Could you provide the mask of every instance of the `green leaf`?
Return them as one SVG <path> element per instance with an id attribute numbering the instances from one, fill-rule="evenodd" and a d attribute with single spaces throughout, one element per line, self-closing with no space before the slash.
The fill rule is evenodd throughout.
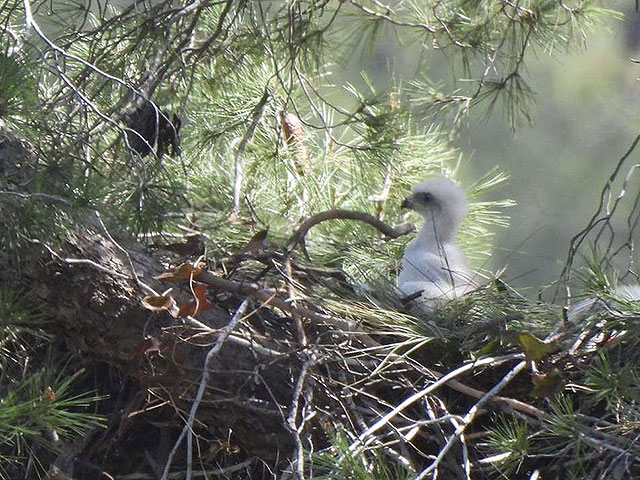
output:
<path id="1" fill-rule="evenodd" d="M 555 349 L 556 345 L 553 343 L 546 343 L 533 335 L 532 333 L 527 331 L 520 333 L 517 337 L 518 341 L 521 345 L 528 361 L 538 361 L 545 357 L 550 352 Z"/>

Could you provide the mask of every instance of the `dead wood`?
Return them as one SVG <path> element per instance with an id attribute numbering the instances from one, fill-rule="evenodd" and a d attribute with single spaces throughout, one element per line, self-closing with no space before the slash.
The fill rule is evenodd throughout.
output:
<path id="1" fill-rule="evenodd" d="M 142 291 L 134 280 L 128 260 L 116 245 L 93 227 L 71 235 L 64 245 L 49 247 L 56 255 L 43 248 L 39 259 L 32 259 L 31 268 L 20 279 L 46 308 L 50 331 L 61 345 L 95 374 L 106 370 L 119 379 L 122 385 L 113 385 L 98 378 L 94 379 L 99 392 L 116 399 L 125 396 L 132 405 L 149 391 L 169 402 L 164 408 L 137 414 L 135 422 L 130 419 L 131 411 L 124 411 L 114 422 L 122 431 L 109 431 L 100 440 L 104 445 L 93 444 L 84 449 L 86 462 L 96 455 L 116 456 L 125 454 L 114 439 L 135 435 L 136 423 L 162 418 L 166 433 L 151 434 L 144 447 L 160 462 L 166 461 L 166 438 L 184 425 L 179 411 L 188 409 L 201 375 L 205 351 L 202 345 L 215 341 L 218 329 L 224 326 L 231 317 L 225 307 L 205 312 L 198 320 L 209 329 L 195 329 L 182 320 L 173 319 L 166 313 L 151 312 L 143 307 L 140 301 L 147 292 Z M 209 437 L 224 438 L 232 431 L 233 448 L 241 451 L 244 458 L 256 457 L 272 462 L 286 458 L 291 447 L 291 436 L 285 429 L 279 407 L 287 402 L 291 392 L 291 377 L 296 369 L 295 351 L 279 362 L 257 353 L 249 342 L 227 342 L 210 366 L 214 379 L 200 408 L 198 420 Z M 137 278 L 160 291 L 166 287 L 152 278 L 166 269 L 139 246 L 129 243 L 127 247 Z M 159 339 L 159 352 L 146 354 L 141 348 L 150 337 Z M 188 298 L 188 285 L 175 288 L 178 298 Z M 145 458 L 129 452 L 129 468 Z M 271 313 L 263 309 L 253 313 L 264 319 Z M 237 298 L 248 297 L 248 291 L 239 289 Z M 257 300 L 251 304 L 255 310 L 261 305 Z M 231 310 L 238 299 L 230 299 Z M 125 384 L 129 392 L 117 390 Z"/>

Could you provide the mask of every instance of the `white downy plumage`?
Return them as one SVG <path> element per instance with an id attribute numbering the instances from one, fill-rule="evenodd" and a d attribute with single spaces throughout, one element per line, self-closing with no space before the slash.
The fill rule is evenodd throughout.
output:
<path id="1" fill-rule="evenodd" d="M 424 225 L 417 235 L 407 246 L 402 262 L 402 269 L 398 277 L 398 287 L 402 296 L 409 296 L 422 292 L 414 302 L 421 310 L 431 313 L 448 300 L 461 296 L 474 288 L 472 272 L 469 268 L 464 254 L 456 243 L 455 236 L 458 228 L 467 211 L 467 203 L 464 193 L 451 181 L 444 178 L 433 178 L 420 183 L 413 188 L 411 196 L 407 197 L 403 203 L 403 207 L 410 208 L 421 214 L 425 221 Z"/>

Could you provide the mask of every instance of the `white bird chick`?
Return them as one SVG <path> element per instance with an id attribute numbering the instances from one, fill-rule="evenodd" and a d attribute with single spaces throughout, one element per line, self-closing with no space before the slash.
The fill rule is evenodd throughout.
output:
<path id="1" fill-rule="evenodd" d="M 441 305 L 451 299 L 456 298 L 473 289 L 472 275 L 463 252 L 456 243 L 455 236 L 458 228 L 467 211 L 467 203 L 464 193 L 450 180 L 443 178 L 432 178 L 413 187 L 412 194 L 404 200 L 402 207 L 412 209 L 419 213 L 425 220 L 424 226 L 413 240 L 408 243 L 402 262 L 402 268 L 398 278 L 398 285 L 401 295 L 408 296 L 417 295 L 415 302 L 425 312 L 432 313 Z"/>

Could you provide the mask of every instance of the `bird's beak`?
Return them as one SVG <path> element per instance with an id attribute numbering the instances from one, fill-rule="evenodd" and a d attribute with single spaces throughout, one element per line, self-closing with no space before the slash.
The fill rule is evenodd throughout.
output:
<path id="1" fill-rule="evenodd" d="M 412 209 L 414 206 L 413 202 L 411 198 L 412 197 L 406 197 L 403 201 L 401 205 L 401 208 L 405 208 Z"/>

